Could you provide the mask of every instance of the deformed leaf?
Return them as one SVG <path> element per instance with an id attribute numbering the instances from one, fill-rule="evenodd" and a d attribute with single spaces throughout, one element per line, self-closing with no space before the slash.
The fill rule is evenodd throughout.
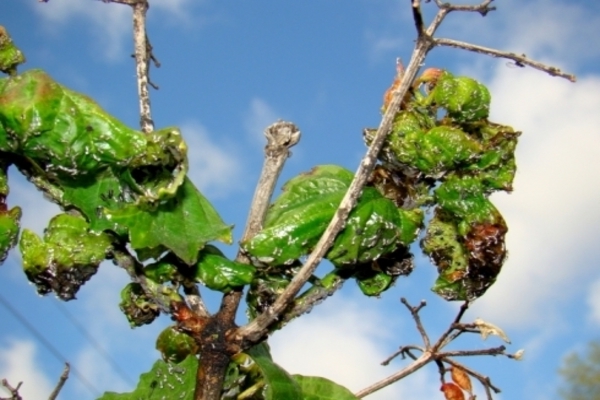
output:
<path id="1" fill-rule="evenodd" d="M 173 326 L 169 326 L 162 331 L 157 338 L 156 343 L 156 348 L 161 354 L 164 361 L 171 363 L 180 363 L 188 357 L 188 356 L 197 354 L 199 347 L 193 338 L 186 334 L 179 331 Z"/>
<path id="2" fill-rule="evenodd" d="M 358 398 L 348 389 L 328 379 L 321 377 L 317 377 L 297 375 L 293 375 L 294 380 L 298 383 L 302 392 L 303 400 L 358 400 Z"/>
<path id="3" fill-rule="evenodd" d="M 168 363 L 161 360 L 156 361 L 150 371 L 140 375 L 140 379 L 135 390 L 127 393 L 106 392 L 96 400 L 117 400 L 164 399 L 193 400 L 195 387 L 196 373 L 198 366 L 198 359 L 194 356 L 189 356 L 179 364 Z"/>
<path id="4" fill-rule="evenodd" d="M 271 265 L 288 265 L 301 256 L 309 252 L 315 245 L 333 216 L 352 180 L 352 172 L 337 166 L 328 165 L 316 167 L 308 173 L 292 179 L 284 187 L 284 192 L 274 203 L 269 210 L 263 230 L 248 241 L 242 242 L 242 246 L 248 254 L 262 262 Z M 355 264 L 376 259 L 383 254 L 393 251 L 403 237 L 403 225 L 410 224 L 411 228 L 406 230 L 413 230 L 414 223 L 411 218 L 402 218 L 393 202 L 381 195 L 375 188 L 366 187 L 357 205 L 350 214 L 345 228 L 338 236 L 326 257 L 336 265 Z"/>
<path id="5" fill-rule="evenodd" d="M 119 307 L 126 317 L 132 328 L 141 326 L 145 324 L 150 324 L 159 316 L 160 312 L 159 307 L 147 295 L 140 284 L 134 282 L 126 285 L 121 292 L 121 302 L 119 303 Z"/>
<path id="6" fill-rule="evenodd" d="M 13 43 L 11 38 L 6 30 L 3 26 L 0 26 L 0 71 L 10 74 L 15 74 L 17 66 L 25 62 L 25 58 L 23 54 Z"/>
<path id="7" fill-rule="evenodd" d="M 459 228 L 460 223 L 449 214 L 437 209 L 427 228 L 426 234 L 421 244 L 424 253 L 428 255 L 437 267 L 439 276 L 432 290 L 447 300 L 474 300 L 483 294 L 495 281 L 500 271 L 506 255 L 504 239 L 507 229 L 502 219 L 497 224 L 470 224 L 470 229 L 465 236 L 461 235 Z"/>
<path id="8" fill-rule="evenodd" d="M 194 273 L 196 280 L 211 289 L 223 292 L 225 293 L 236 287 L 247 285 L 251 283 L 257 268 L 250 265 L 244 264 L 227 259 L 219 249 L 211 245 L 207 245 L 201 251 L 198 260 L 196 264 Z"/>
<path id="9" fill-rule="evenodd" d="M 105 258 L 108 251 L 112 248 L 111 239 L 106 234 L 92 232 L 86 220 L 80 216 L 65 214 L 59 214 L 50 221 L 42 239 L 31 231 L 25 229 L 20 239 L 20 248 L 23 259 L 23 268 L 29 280 L 35 284 L 39 293 L 44 294 L 54 291 L 58 297 L 64 300 L 69 300 L 73 299 L 80 286 L 84 284 L 91 276 L 95 274 L 99 265 Z"/>
<path id="10" fill-rule="evenodd" d="M 473 323 L 479 328 L 482 339 L 485 340 L 490 335 L 494 335 L 499 337 L 507 343 L 511 343 L 508 337 L 501 328 L 491 323 L 484 321 L 478 317 Z"/>
<path id="11" fill-rule="evenodd" d="M 389 288 L 393 281 L 393 277 L 387 274 L 380 272 L 376 272 L 363 276 L 359 274 L 356 278 L 357 283 L 362 293 L 368 296 L 377 296 L 379 295 Z"/>
<path id="12" fill-rule="evenodd" d="M 196 262 L 200 251 L 208 241 L 218 240 L 230 244 L 232 240 L 232 227 L 225 224 L 211 204 L 196 188 L 190 180 L 186 179 L 184 183 L 173 198 L 155 206 L 146 204 L 132 203 L 125 204 L 122 208 L 112 209 L 102 209 L 102 217 L 93 227 L 100 230 L 109 229 L 117 232 L 128 231 L 131 245 L 135 249 L 151 249 L 163 246 L 170 250 L 186 263 L 190 265 Z"/>
<path id="13" fill-rule="evenodd" d="M 9 210 L 6 209 L 6 206 L 3 201 L 0 201 L 0 264 L 5 260 L 10 249 L 16 245 L 20 228 L 21 209 L 19 207 L 15 207 Z M 2 200 L 2 196 L 0 194 L 0 200 Z"/>

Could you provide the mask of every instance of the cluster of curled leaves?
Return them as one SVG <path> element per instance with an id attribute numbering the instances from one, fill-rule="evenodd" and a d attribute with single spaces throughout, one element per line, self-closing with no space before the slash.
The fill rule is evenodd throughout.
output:
<path id="1" fill-rule="evenodd" d="M 333 264 L 333 271 L 322 279 L 314 279 L 313 287 L 337 284 L 344 279 L 354 278 L 365 295 L 378 295 L 387 290 L 399 276 L 409 274 L 413 269 L 413 258 L 409 248 L 427 222 L 421 247 L 438 268 L 439 276 L 433 287 L 434 292 L 449 300 L 472 300 L 482 295 L 495 281 L 506 255 L 504 240 L 507 228 L 502 216 L 489 200 L 489 194 L 499 190 L 510 191 L 516 167 L 514 153 L 519 134 L 510 127 L 488 121 L 491 96 L 484 85 L 468 77 L 456 77 L 447 71 L 428 69 L 416 81 L 395 117 L 392 131 L 379 157 L 379 161 L 355 208 L 351 212 L 346 225 L 325 257 Z M 272 302 L 293 276 L 303 257 L 313 249 L 338 207 L 354 176 L 351 172 L 338 166 L 323 165 L 287 182 L 283 188 L 283 193 L 270 207 L 263 231 L 241 245 L 254 261 L 259 270 L 247 297 L 252 310 L 258 313 Z M 366 129 L 364 135 L 367 145 L 372 141 L 375 129 Z M 400 76 L 386 95 L 384 110 L 395 87 L 400 81 Z M 427 210 L 433 210 L 432 218 L 425 218 Z"/>

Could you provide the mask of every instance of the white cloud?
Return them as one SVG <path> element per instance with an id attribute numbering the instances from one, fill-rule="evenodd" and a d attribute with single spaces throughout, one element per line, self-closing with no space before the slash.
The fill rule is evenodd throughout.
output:
<path id="1" fill-rule="evenodd" d="M 242 169 L 239 159 L 234 153 L 235 146 L 231 146 L 222 145 L 214 141 L 213 137 L 203 126 L 196 123 L 184 123 L 181 127 L 181 131 L 188 146 L 189 170 L 189 176 L 202 192 L 208 194 L 213 197 L 223 196 L 236 190 L 241 179 Z"/>
<path id="2" fill-rule="evenodd" d="M 125 43 L 131 43 L 132 19 L 132 10 L 130 6 L 119 4 L 108 4 L 102 1 L 62 0 L 53 0 L 47 3 L 32 3 L 32 7 L 45 22 L 45 27 L 50 33 L 55 33 L 57 28 L 74 20 L 84 20 L 89 22 L 88 27 L 95 37 L 94 46 L 102 47 L 105 58 L 109 60 L 116 60 L 122 58 Z M 174 20 L 181 24 L 190 24 L 190 18 L 189 7 L 194 3 L 190 0 L 153 0 L 147 16 L 160 15 L 160 19 Z"/>
<path id="3" fill-rule="evenodd" d="M 262 146 L 266 145 L 266 141 L 264 137 L 264 130 L 270 125 L 282 118 L 265 100 L 258 98 L 252 98 L 249 109 L 244 118 L 244 127 L 252 139 L 254 141 Z"/>
<path id="4" fill-rule="evenodd" d="M 9 342 L 8 347 L 0 348 L 0 378 L 6 379 L 14 388 L 19 382 L 23 382 L 19 392 L 24 399 L 42 399 L 47 398 L 53 389 L 53 385 L 44 374 L 39 367 L 40 361 L 36 359 L 36 349 L 33 342 L 18 340 L 13 340 Z M 57 379 L 62 371 L 57 370 L 56 373 Z M 3 386 L 0 392 L 0 396 L 4 390 Z"/>
<path id="5" fill-rule="evenodd" d="M 118 393 L 132 390 L 132 388 L 127 384 L 121 378 L 105 361 L 95 349 L 91 347 L 85 347 L 77 356 L 75 364 L 86 381 L 91 383 L 96 388 L 101 388 L 102 391 L 113 391 Z M 88 388 L 82 386 L 80 381 L 77 381 L 76 389 L 81 392 L 81 396 L 85 397 L 89 396 L 89 392 Z"/>
<path id="6" fill-rule="evenodd" d="M 28 182 L 25 178 L 18 176 L 18 171 L 13 166 L 9 173 L 9 183 L 10 191 L 8 200 L 9 202 L 9 207 L 17 206 L 21 207 L 23 214 L 21 220 L 21 227 L 29 229 L 35 232 L 39 235 L 43 234 L 43 231 L 47 226 L 50 219 L 61 212 L 59 208 L 56 204 L 45 199 L 43 193 L 36 188 L 32 183 Z"/>
<path id="7" fill-rule="evenodd" d="M 394 366 L 380 366 L 381 361 L 388 357 L 389 347 L 385 343 L 387 339 L 399 340 L 397 332 L 402 331 L 381 312 L 380 306 L 371 299 L 356 299 L 338 294 L 311 312 L 275 333 L 269 341 L 274 360 L 289 372 L 310 376 L 323 376 L 356 392 L 397 371 Z M 407 400 L 439 397 L 439 380 L 424 369 L 411 376 L 370 396 L 369 399 L 384 399 L 399 398 Z"/>

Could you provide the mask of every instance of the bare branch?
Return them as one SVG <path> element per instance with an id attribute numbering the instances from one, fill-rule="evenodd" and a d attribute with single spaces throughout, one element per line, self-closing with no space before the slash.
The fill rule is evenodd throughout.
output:
<path id="1" fill-rule="evenodd" d="M 102 0 L 105 2 L 123 4 L 131 6 L 133 10 L 133 24 L 134 54 L 136 65 L 136 70 L 140 111 L 140 125 L 143 132 L 148 133 L 154 131 L 154 124 L 151 115 L 150 99 L 148 89 L 149 84 L 156 88 L 158 87 L 149 81 L 149 62 L 152 58 L 156 66 L 160 65 L 153 56 L 152 51 L 152 47 L 149 42 L 146 32 L 146 14 L 149 7 L 148 0 Z"/>
<path id="2" fill-rule="evenodd" d="M 48 400 L 55 400 L 59 394 L 69 376 L 70 368 L 70 367 L 69 363 L 65 363 L 65 367 L 63 371 L 55 388 L 50 395 Z"/>
<path id="3" fill-rule="evenodd" d="M 449 12 L 453 11 L 474 12 L 479 12 L 482 16 L 486 16 L 488 12 L 496 10 L 496 7 L 491 7 L 490 5 L 494 0 L 486 0 L 479 4 L 475 5 L 458 5 L 447 3 L 442 3 L 441 0 L 436 0 L 436 3 L 440 9 L 447 10 Z"/>
<path id="4" fill-rule="evenodd" d="M 515 53 L 508 52 L 455 40 L 444 38 L 435 38 L 434 41 L 435 45 L 459 48 L 478 53 L 490 55 L 494 57 L 513 60 L 517 66 L 522 67 L 526 66 L 526 65 L 544 72 L 548 73 L 549 75 L 564 78 L 572 82 L 576 82 L 576 78 L 575 75 L 562 72 L 559 68 L 543 64 L 530 59 L 525 56 L 525 54 L 519 55 Z"/>
<path id="5" fill-rule="evenodd" d="M 426 303 L 423 299 L 418 306 L 412 307 L 404 297 L 400 300 L 409 310 L 416 324 L 416 326 L 423 340 L 426 349 L 430 349 L 430 340 L 423 326 L 419 315 L 419 311 L 426 306 Z"/>
<path id="6" fill-rule="evenodd" d="M 383 388 L 388 386 L 397 381 L 413 373 L 434 359 L 433 353 L 428 352 L 424 352 L 419 358 L 409 365 L 401 370 L 373 384 L 368 387 L 361 390 L 354 395 L 357 397 L 362 398 Z"/>
<path id="7" fill-rule="evenodd" d="M 265 129 L 267 141 L 265 148 L 265 159 L 259 180 L 256 187 L 242 239 L 246 240 L 252 237 L 261 230 L 271 197 L 280 174 L 287 159 L 291 153 L 289 149 L 299 142 L 301 134 L 299 128 L 291 122 L 278 121 Z M 242 295 L 242 290 L 233 290 L 224 295 L 219 312 L 224 318 L 233 321 Z M 243 263 L 251 263 L 246 255 L 240 251 L 235 260 Z M 237 341 L 242 341 L 240 336 Z"/>

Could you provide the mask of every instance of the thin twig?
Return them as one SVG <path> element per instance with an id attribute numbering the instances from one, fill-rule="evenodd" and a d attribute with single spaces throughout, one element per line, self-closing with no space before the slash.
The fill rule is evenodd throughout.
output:
<path id="1" fill-rule="evenodd" d="M 419 311 L 426 306 L 426 301 L 422 300 L 417 307 L 412 307 L 404 297 L 400 301 L 407 307 L 411 314 L 416 324 L 416 326 L 423 340 L 426 349 L 430 349 L 430 340 L 424 328 L 419 315 Z"/>
<path id="2" fill-rule="evenodd" d="M 428 352 L 425 352 L 416 360 L 401 370 L 359 391 L 355 393 L 355 397 L 362 398 L 383 388 L 388 386 L 393 383 L 415 372 L 433 360 L 434 357 L 432 353 Z"/>
<path id="3" fill-rule="evenodd" d="M 138 93 L 140 104 L 140 120 L 141 130 L 146 133 L 152 132 L 154 128 L 154 124 L 151 115 L 150 101 L 148 87 L 148 76 L 149 58 L 148 45 L 146 31 L 146 13 L 149 6 L 147 0 L 138 0 L 133 6 L 133 31 L 138 89 Z"/>
<path id="4" fill-rule="evenodd" d="M 22 400 L 22 398 L 20 394 L 19 395 L 19 390 L 23 382 L 19 382 L 16 387 L 12 387 L 8 382 L 6 379 L 2 379 L 1 384 L 10 392 L 11 396 L 10 398 L 0 398 L 0 400 Z"/>
<path id="5" fill-rule="evenodd" d="M 291 153 L 289 149 L 299 142 L 301 134 L 297 126 L 289 122 L 279 121 L 266 128 L 265 133 L 268 142 L 265 148 L 265 158 L 260 177 L 255 190 L 244 232 L 241 241 L 249 239 L 261 230 L 272 194 L 284 165 Z M 227 319 L 234 320 L 242 294 L 242 290 L 234 290 L 224 295 L 219 312 Z M 250 263 L 248 257 L 241 251 L 237 253 L 236 261 L 244 263 Z M 242 341 L 243 337 L 236 334 L 238 343 Z"/>
<path id="6" fill-rule="evenodd" d="M 477 350 L 471 350 L 449 351 L 445 352 L 437 353 L 439 357 L 447 358 L 448 357 L 473 356 L 490 355 L 494 356 L 501 355 L 505 355 L 506 346 L 500 345 L 502 346 L 492 348 Z"/>
<path id="7" fill-rule="evenodd" d="M 69 377 L 70 367 L 69 363 L 65 363 L 65 367 L 63 371 L 55 388 L 50 395 L 48 400 L 55 400 L 59 394 L 68 378 Z"/>
<path id="8" fill-rule="evenodd" d="M 435 45 L 459 48 L 478 53 L 490 55 L 494 57 L 509 59 L 515 62 L 517 66 L 523 67 L 526 65 L 538 70 L 548 73 L 549 75 L 564 78 L 572 82 L 576 82 L 576 75 L 566 73 L 555 67 L 546 65 L 527 58 L 525 54 L 519 55 L 515 53 L 503 51 L 473 44 L 446 38 L 435 38 L 434 41 Z"/>

